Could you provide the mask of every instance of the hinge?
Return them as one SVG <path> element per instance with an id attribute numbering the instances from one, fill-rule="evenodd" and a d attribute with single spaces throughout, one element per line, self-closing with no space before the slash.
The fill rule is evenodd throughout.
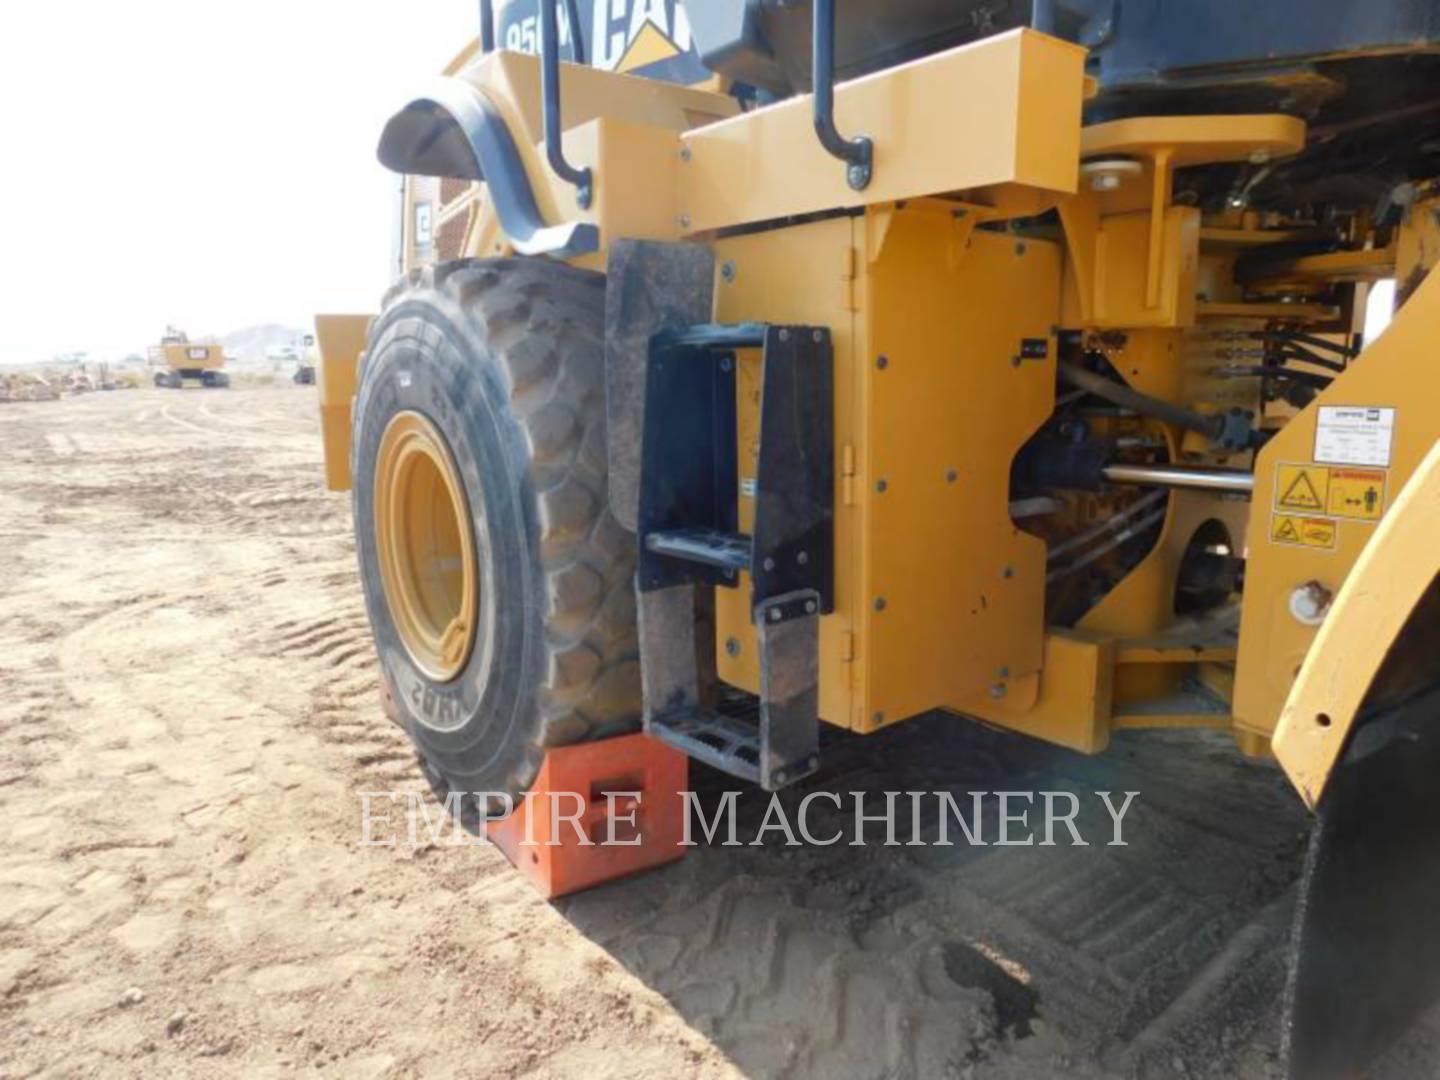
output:
<path id="1" fill-rule="evenodd" d="M 842 310 L 853 311 L 858 311 L 856 292 L 856 286 L 858 255 L 857 249 L 853 246 L 846 246 L 842 253 L 841 286 L 842 284 L 841 301 Z"/>
<path id="2" fill-rule="evenodd" d="M 841 462 L 842 492 L 842 505 L 855 505 L 855 491 L 854 493 L 856 465 L 856 457 L 853 445 L 847 444 L 842 447 Z"/>

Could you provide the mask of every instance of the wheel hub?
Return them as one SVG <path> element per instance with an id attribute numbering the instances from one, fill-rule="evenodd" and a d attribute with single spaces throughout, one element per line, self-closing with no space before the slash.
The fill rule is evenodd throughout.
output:
<path id="1" fill-rule="evenodd" d="M 416 411 L 403 411 L 391 419 L 381 438 L 375 470 L 375 537 L 384 592 L 394 625 L 412 661 L 429 677 L 442 682 L 455 678 L 466 664 L 475 643 L 479 587 L 474 540 L 466 499 L 455 464 L 442 434 L 430 420 Z"/>

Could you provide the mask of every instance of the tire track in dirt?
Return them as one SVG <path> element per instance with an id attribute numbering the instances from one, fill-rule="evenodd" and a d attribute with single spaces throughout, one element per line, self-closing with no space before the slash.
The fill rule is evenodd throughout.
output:
<path id="1" fill-rule="evenodd" d="M 825 752 L 826 770 L 781 797 L 793 821 L 799 799 L 814 792 L 949 791 L 963 807 L 974 790 L 1143 791 L 1125 835 L 1130 847 L 907 847 L 909 824 L 898 830 L 899 847 L 702 848 L 668 871 L 671 888 L 616 886 L 561 903 L 565 914 L 673 1002 L 748 1071 L 763 1075 L 1135 1075 L 1266 1076 L 1273 1067 L 1289 913 L 1306 823 L 1270 767 L 1248 762 L 1215 737 L 1166 736 L 1120 737 L 1113 757 L 1090 759 L 939 716 L 864 741 L 839 739 Z M 816 837 L 849 825 L 845 815 L 822 800 L 810 820 Z M 1190 773 L 1173 798 L 1147 799 L 1155 772 Z M 749 840 L 763 813 L 765 799 L 742 795 L 739 836 Z M 1109 837 L 1109 822 L 1092 797 L 1080 820 L 1082 835 Z M 1022 989 L 972 959 L 974 950 L 1025 976 Z M 728 782 L 699 768 L 695 785 L 712 796 Z M 1015 1000 L 1033 1000 L 1034 1017 L 1014 1025 Z M 936 840 L 936 814 L 922 815 L 920 837 Z M 999 826 L 989 805 L 982 826 L 993 839 Z M 753 957 L 761 947 L 767 960 L 756 970 Z M 872 1007 L 848 1011 L 858 997 Z"/>
<path id="2" fill-rule="evenodd" d="M 326 741 L 342 748 L 357 777 L 374 789 L 425 790 L 413 749 L 401 731 L 385 719 L 380 704 L 380 691 L 374 650 L 363 605 L 358 601 L 358 584 L 346 574 L 342 582 L 355 588 L 341 593 L 323 617 L 285 619 L 270 629 L 268 646 L 324 672 L 313 691 L 306 716 L 307 723 Z"/>

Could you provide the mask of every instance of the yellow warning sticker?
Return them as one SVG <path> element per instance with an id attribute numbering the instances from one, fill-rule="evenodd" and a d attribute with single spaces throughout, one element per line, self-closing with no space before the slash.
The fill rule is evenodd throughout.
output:
<path id="1" fill-rule="evenodd" d="M 1271 540 L 1276 543 L 1325 549 L 1329 550 L 1335 547 L 1337 523 L 1329 519 L 1275 513 L 1272 517 Z"/>
<path id="2" fill-rule="evenodd" d="M 1386 474 L 1385 470 L 1330 467 L 1329 472 L 1329 485 L 1326 511 L 1331 515 L 1372 521 L 1380 518 L 1384 512 L 1385 502 Z"/>
<path id="3" fill-rule="evenodd" d="M 1299 464 L 1283 463 L 1278 466 L 1277 480 L 1275 490 L 1275 505 L 1278 510 L 1325 513 L 1328 505 L 1330 472 L 1326 467 L 1309 464 Z"/>

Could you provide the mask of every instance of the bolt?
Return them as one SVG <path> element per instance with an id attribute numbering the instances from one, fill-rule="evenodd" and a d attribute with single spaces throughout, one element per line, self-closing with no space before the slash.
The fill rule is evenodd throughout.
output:
<path id="1" fill-rule="evenodd" d="M 823 342 L 823 332 L 819 329 L 815 329 L 812 333 L 812 340 L 817 344 Z"/>
<path id="2" fill-rule="evenodd" d="M 1022 241 L 1017 241 L 1015 245 L 1015 255 L 1023 257 L 1027 251 L 1027 245 Z"/>
<path id="3" fill-rule="evenodd" d="M 769 613 L 769 618 L 771 622 L 776 622 L 780 621 L 782 617 L 782 611 L 778 608 L 772 608 Z"/>
<path id="4" fill-rule="evenodd" d="M 721 371 L 727 373 L 731 371 L 733 367 L 733 358 L 728 355 L 721 357 L 719 364 Z"/>
<path id="5" fill-rule="evenodd" d="M 862 165 L 851 165 L 847 171 L 847 180 L 852 189 L 860 190 L 866 187 L 869 181 L 869 170 Z"/>
<path id="6" fill-rule="evenodd" d="M 880 726 L 884 724 L 885 720 L 885 713 L 882 711 L 877 711 L 873 714 L 872 721 L 874 726 Z"/>
<path id="7" fill-rule="evenodd" d="M 991 686 L 988 691 L 988 695 L 993 699 L 998 700 L 1003 699 L 1006 695 L 1008 691 L 1006 685 L 1002 683 L 998 683 Z"/>
<path id="8" fill-rule="evenodd" d="M 739 655 L 741 648 L 740 643 L 737 638 L 730 636 L 725 640 L 725 650 L 727 655 L 733 658 Z"/>
<path id="9" fill-rule="evenodd" d="M 883 355 L 876 358 L 876 367 L 880 370 L 885 370 L 888 366 L 889 361 L 887 357 Z"/>
<path id="10" fill-rule="evenodd" d="M 889 488 L 886 480 L 882 478 L 876 482 L 875 489 L 878 493 L 883 493 Z"/>
<path id="11" fill-rule="evenodd" d="M 1008 679 L 1010 675 L 1010 669 L 1006 666 L 1001 666 L 998 671 L 997 674 L 1000 679 Z"/>
<path id="12" fill-rule="evenodd" d="M 882 596 L 875 599 L 873 604 L 875 612 L 883 612 L 886 608 L 887 604 L 886 599 Z"/>
<path id="13" fill-rule="evenodd" d="M 773 571 L 775 567 L 774 559 L 770 557 L 766 557 L 763 562 L 763 569 L 766 571 Z"/>
<path id="14" fill-rule="evenodd" d="M 1106 171 L 1097 171 L 1091 175 L 1091 189 L 1096 192 L 1108 192 L 1117 190 L 1120 186 L 1121 179 L 1118 173 Z"/>
<path id="15" fill-rule="evenodd" d="M 723 281 L 727 283 L 733 283 L 736 278 L 736 266 L 733 260 L 727 260 L 722 263 L 721 270 L 721 276 Z"/>
<path id="16" fill-rule="evenodd" d="M 1289 596 L 1289 609 L 1293 617 L 1303 625 L 1316 626 L 1323 622 L 1333 600 L 1333 592 L 1318 581 L 1313 580 L 1296 587 Z"/>
<path id="17" fill-rule="evenodd" d="M 817 603 L 813 600 L 806 600 L 805 609 L 808 614 L 814 614 L 817 609 Z"/>
<path id="18" fill-rule="evenodd" d="M 1013 567 L 1007 565 L 1002 570 L 1002 578 L 1007 579 L 1013 578 L 1014 574 Z"/>
<path id="19" fill-rule="evenodd" d="M 947 483 L 954 484 L 958 478 L 958 472 L 952 468 L 946 471 L 945 478 Z"/>
<path id="20" fill-rule="evenodd" d="M 780 341 L 784 342 L 789 340 L 790 334 L 788 329 L 781 329 L 778 336 Z"/>
<path id="21" fill-rule="evenodd" d="M 802 551 L 797 554 L 796 559 L 797 563 L 802 566 L 808 564 L 808 553 Z"/>
<path id="22" fill-rule="evenodd" d="M 1022 358 L 1020 354 L 1013 354 L 1011 358 L 1011 367 L 1017 368 L 1021 366 Z"/>
<path id="23" fill-rule="evenodd" d="M 691 161 L 693 155 L 691 147 L 688 145 L 684 145 L 680 150 L 679 156 L 681 161 L 687 163 Z"/>
<path id="24" fill-rule="evenodd" d="M 692 218 L 688 212 L 682 212 L 679 216 L 679 224 L 682 229 L 689 229 L 692 224 Z"/>

